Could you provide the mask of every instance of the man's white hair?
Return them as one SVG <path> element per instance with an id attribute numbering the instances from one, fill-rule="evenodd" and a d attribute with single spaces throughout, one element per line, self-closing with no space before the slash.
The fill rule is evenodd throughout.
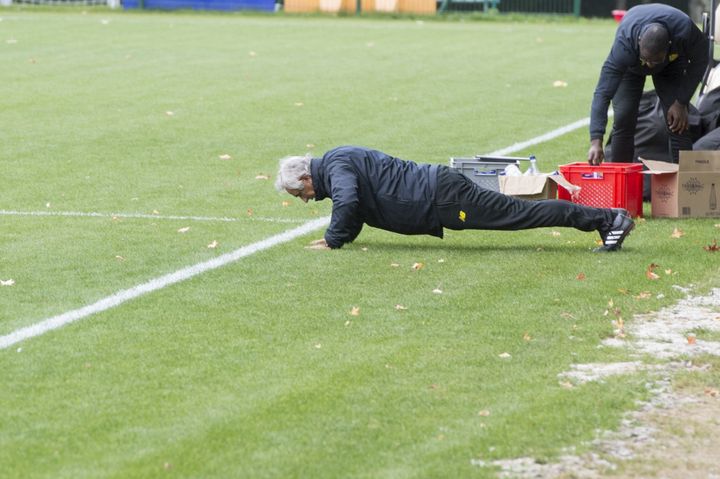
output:
<path id="1" fill-rule="evenodd" d="M 279 169 L 275 183 L 275 187 L 279 192 L 287 189 L 303 190 L 303 185 L 300 179 L 305 176 L 310 176 L 310 167 L 311 155 L 307 154 L 304 156 L 291 156 L 285 157 L 279 160 Z"/>

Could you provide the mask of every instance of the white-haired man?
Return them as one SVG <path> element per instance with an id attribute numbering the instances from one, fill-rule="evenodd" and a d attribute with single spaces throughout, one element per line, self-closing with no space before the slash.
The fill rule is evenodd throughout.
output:
<path id="1" fill-rule="evenodd" d="M 353 241 L 359 234 L 364 224 L 402 234 L 427 234 L 442 238 L 444 228 L 453 229 L 518 230 L 542 227 L 571 227 L 584 231 L 598 231 L 603 242 L 598 251 L 614 251 L 620 249 L 625 238 L 635 226 L 626 210 L 594 208 L 560 200 L 525 201 L 480 187 L 458 171 L 443 165 L 421 164 L 402 160 L 376 150 L 355 146 L 342 146 L 329 151 L 319 159 L 306 156 L 293 156 L 281 159 L 275 187 L 305 201 L 331 198 L 333 203 L 331 221 L 323 239 L 316 242 L 316 246 L 335 249 Z"/>

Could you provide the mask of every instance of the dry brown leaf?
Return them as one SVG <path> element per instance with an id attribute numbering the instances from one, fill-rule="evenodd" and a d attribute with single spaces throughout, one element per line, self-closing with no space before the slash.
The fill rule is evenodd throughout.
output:
<path id="1" fill-rule="evenodd" d="M 577 319 L 571 313 L 567 312 L 563 312 L 562 314 L 561 312 L 561 317 L 563 317 L 565 319 Z"/>
<path id="2" fill-rule="evenodd" d="M 288 201 L 282 201 L 282 206 L 284 207 L 288 207 L 290 204 L 290 202 Z"/>
<path id="3" fill-rule="evenodd" d="M 581 272 L 576 276 L 576 278 L 577 280 L 582 281 L 586 279 L 586 277 L 585 273 Z"/>
<path id="4" fill-rule="evenodd" d="M 636 297 L 635 295 L 635 299 L 649 299 L 652 295 L 652 293 L 648 291 L 642 291 L 644 292 L 640 292 Z"/>
<path id="5" fill-rule="evenodd" d="M 717 397 L 720 395 L 720 391 L 717 390 L 717 389 L 709 387 L 706 387 L 704 391 L 705 395 L 713 397 Z"/>
<path id="6" fill-rule="evenodd" d="M 625 288 L 619 288 L 617 291 L 622 294 L 625 295 L 629 294 L 629 290 Z"/>
<path id="7" fill-rule="evenodd" d="M 657 280 L 661 277 L 653 271 L 660 265 L 654 264 L 656 263 L 651 263 L 648 267 L 645 274 L 647 279 L 652 280 Z"/>
<path id="8" fill-rule="evenodd" d="M 350 312 L 350 315 L 355 316 L 359 316 L 360 314 L 360 308 L 355 306 L 353 306 Z"/>
<path id="9" fill-rule="evenodd" d="M 685 233 L 681 230 L 675 227 L 671 235 L 671 238 L 679 238 L 683 236 L 684 236 Z"/>
<path id="10" fill-rule="evenodd" d="M 709 252 L 715 252 L 719 250 L 720 250 L 720 247 L 718 247 L 717 241 L 718 240 L 714 239 L 712 244 L 705 246 L 704 249 Z"/>
<path id="11" fill-rule="evenodd" d="M 690 345 L 695 345 L 697 339 L 695 335 L 688 335 L 687 338 L 687 343 Z"/>
<path id="12" fill-rule="evenodd" d="M 527 342 L 531 341 L 532 339 L 532 338 L 528 332 L 525 332 L 523 335 L 523 340 Z"/>
<path id="13" fill-rule="evenodd" d="M 254 216 L 253 215 L 254 213 L 252 208 L 248 208 L 246 213 L 248 217 Z"/>
<path id="14" fill-rule="evenodd" d="M 424 263 L 418 262 L 417 262 L 412 265 L 412 269 L 416 271 L 420 270 L 424 267 Z"/>

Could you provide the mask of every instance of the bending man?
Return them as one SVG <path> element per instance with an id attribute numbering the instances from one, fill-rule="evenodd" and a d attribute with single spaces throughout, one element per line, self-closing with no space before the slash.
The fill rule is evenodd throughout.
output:
<path id="1" fill-rule="evenodd" d="M 599 164 L 604 160 L 603 139 L 608 118 L 608 106 L 612 100 L 614 115 L 612 134 L 613 162 L 634 162 L 634 139 L 639 105 L 647 75 L 651 75 L 665 115 L 670 139 L 669 145 L 674 163 L 678 161 L 679 150 L 692 150 L 692 139 L 688 130 L 688 104 L 702 78 L 708 63 L 708 40 L 688 16 L 676 8 L 659 4 L 647 4 L 630 8 L 620 23 L 610 52 L 602 68 L 591 106 L 590 138 L 591 144 L 588 154 L 589 164 Z"/>

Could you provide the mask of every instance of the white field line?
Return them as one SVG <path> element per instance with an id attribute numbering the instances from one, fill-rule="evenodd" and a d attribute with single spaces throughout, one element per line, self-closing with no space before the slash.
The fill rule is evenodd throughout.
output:
<path id="1" fill-rule="evenodd" d="M 220 267 L 256 253 L 286 242 L 326 226 L 329 222 L 330 217 L 323 217 L 304 224 L 296 228 L 241 248 L 208 261 L 200 263 L 154 279 L 126 290 L 122 290 L 87 306 L 58 315 L 0 337 L 0 350 L 5 349 L 23 340 L 38 336 L 86 317 L 112 308 L 140 296 L 183 281 L 203 273 Z M 529 140 L 514 144 L 506 148 L 488 154 L 496 156 L 509 154 L 533 145 L 548 141 L 590 124 L 588 117 Z M 88 213 L 81 216 L 103 216 L 99 213 Z M 165 217 L 171 219 L 189 219 L 193 217 Z M 1 210 L 2 214 L 14 214 L 17 212 L 8 212 Z M 151 217 L 159 218 L 155 215 L 142 215 Z M 50 216 L 52 212 L 42 212 Z"/>
<path id="2" fill-rule="evenodd" d="M 551 140 L 578 129 L 584 127 L 589 126 L 590 122 L 590 118 L 585 118 L 572 123 L 539 136 L 522 142 L 516 143 L 505 148 L 497 150 L 487 155 L 490 156 L 501 156 L 516 152 L 531 146 Z"/>
<path id="3" fill-rule="evenodd" d="M 300 223 L 305 220 L 276 218 L 249 216 L 241 218 L 227 217 L 191 216 L 167 215 L 163 215 L 132 213 L 110 213 L 88 212 L 62 211 L 28 211 L 0 210 L 0 216 L 26 216 L 49 217 L 77 217 L 110 218 L 143 219 L 166 220 L 201 221 L 212 222 L 228 222 L 251 221 L 258 221 L 276 223 Z"/>
<path id="4" fill-rule="evenodd" d="M 147 282 L 128 289 L 122 290 L 87 306 L 52 317 L 28 327 L 22 328 L 4 336 L 0 336 L 0 349 L 4 349 L 26 339 L 38 336 L 86 317 L 109 309 L 140 296 L 186 280 L 203 273 L 223 266 L 272 247 L 292 240 L 298 237 L 326 226 L 329 222 L 330 217 L 324 217 L 306 223 L 301 226 L 246 246 L 204 262 L 158 277 Z"/>

